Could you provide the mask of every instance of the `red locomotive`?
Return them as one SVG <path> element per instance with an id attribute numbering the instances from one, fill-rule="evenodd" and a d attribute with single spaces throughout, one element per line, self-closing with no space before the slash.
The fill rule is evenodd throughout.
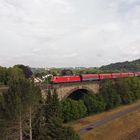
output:
<path id="1" fill-rule="evenodd" d="M 139 76 L 140 78 L 140 72 L 130 72 L 126 73 L 116 73 L 100 74 L 84 74 L 77 76 L 79 75 L 75 76 L 54 76 L 51 81 L 51 82 L 55 84 L 60 83 L 65 83 L 76 82 L 93 81 L 107 79 L 123 78 L 128 77 L 134 77 L 134 76 L 138 77 Z"/>
<path id="2" fill-rule="evenodd" d="M 79 76 L 54 76 L 51 81 L 53 83 L 63 83 L 76 82 L 80 82 L 81 81 L 81 77 Z"/>

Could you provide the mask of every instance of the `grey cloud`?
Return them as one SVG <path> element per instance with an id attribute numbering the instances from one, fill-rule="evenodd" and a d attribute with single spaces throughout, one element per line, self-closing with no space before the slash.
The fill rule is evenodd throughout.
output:
<path id="1" fill-rule="evenodd" d="M 139 0 L 105 0 L 107 1 L 99 0 L 82 0 L 78 1 L 72 0 L 12 0 L 0 0 L 0 34 L 1 38 L 0 43 L 0 65 L 9 66 L 13 65 L 17 63 L 21 63 L 33 66 L 61 66 L 59 67 L 68 66 L 98 66 L 109 63 L 113 62 L 138 58 L 140 50 L 139 49 L 140 42 L 137 40 L 140 40 L 140 19 Z"/>

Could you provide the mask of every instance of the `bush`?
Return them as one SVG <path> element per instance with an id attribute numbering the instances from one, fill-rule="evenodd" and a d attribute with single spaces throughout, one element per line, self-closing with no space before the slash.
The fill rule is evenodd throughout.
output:
<path id="1" fill-rule="evenodd" d="M 117 92 L 120 96 L 122 100 L 122 103 L 125 104 L 131 103 L 140 98 L 140 80 L 136 77 L 132 78 L 127 78 L 119 80 L 116 82 L 116 90 Z"/>
<path id="2" fill-rule="evenodd" d="M 92 94 L 87 94 L 83 97 L 83 101 L 87 109 L 88 114 L 91 114 L 103 111 L 105 108 L 105 106 L 104 101 L 103 101 L 101 96 L 91 95 Z"/>
<path id="3" fill-rule="evenodd" d="M 109 81 L 109 84 L 107 81 L 107 84 L 106 82 L 104 86 L 100 91 L 100 93 L 103 98 L 106 105 L 105 106 L 106 110 L 114 108 L 120 105 L 122 101 L 121 102 L 121 98 L 119 94 L 118 95 L 116 89 L 114 89 L 114 85 Z"/>
<path id="4" fill-rule="evenodd" d="M 80 140 L 80 138 L 78 134 L 70 127 L 65 127 L 64 131 L 65 139 L 66 140 Z"/>
<path id="5" fill-rule="evenodd" d="M 64 120 L 64 122 L 68 122 L 69 121 L 78 119 L 84 117 L 87 113 L 87 109 L 82 100 L 77 101 L 69 99 L 67 99 L 61 103 L 62 107 L 62 113 Z"/>
<path id="6" fill-rule="evenodd" d="M 106 109 L 110 109 L 116 107 L 121 104 L 128 104 L 133 102 L 138 99 L 140 99 L 140 81 L 137 77 L 134 77 L 130 78 L 118 79 L 114 81 L 111 81 L 109 80 L 105 82 L 100 90 L 100 93 L 104 99 L 104 100 L 106 104 Z"/>

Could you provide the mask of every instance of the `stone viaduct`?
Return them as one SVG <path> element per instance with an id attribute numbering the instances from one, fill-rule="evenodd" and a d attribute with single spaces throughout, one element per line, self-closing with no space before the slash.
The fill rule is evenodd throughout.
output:
<path id="1" fill-rule="evenodd" d="M 80 90 L 83 90 L 93 94 L 96 94 L 99 90 L 100 85 L 100 81 L 93 81 L 89 82 L 89 81 L 87 82 L 81 82 L 69 83 L 65 83 L 50 85 L 41 84 L 39 85 L 41 89 L 41 92 L 44 99 L 45 97 L 46 99 L 47 95 L 49 89 L 54 90 L 55 90 L 58 95 L 58 98 L 61 100 L 65 99 L 70 96 L 73 92 Z M 8 90 L 8 87 L 5 86 L 1 86 L 0 89 L 0 94 L 3 94 L 1 93 Z"/>
<path id="2" fill-rule="evenodd" d="M 73 92 L 80 90 L 84 90 L 89 92 L 90 93 L 96 94 L 99 91 L 100 83 L 99 81 L 93 81 L 91 82 L 85 82 L 69 83 L 65 83 L 50 85 L 49 87 L 45 86 L 45 85 L 41 87 L 42 94 L 45 99 L 46 96 L 49 88 L 50 89 L 55 90 L 58 95 L 58 98 L 61 100 L 65 99 L 70 96 Z"/>

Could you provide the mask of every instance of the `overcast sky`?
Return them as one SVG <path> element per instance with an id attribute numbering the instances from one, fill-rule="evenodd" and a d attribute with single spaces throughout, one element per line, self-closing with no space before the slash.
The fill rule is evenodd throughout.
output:
<path id="1" fill-rule="evenodd" d="M 53 67 L 86 66 L 99 66 L 115 62 L 128 60 L 132 60 L 140 58 L 140 0 L 0 0 L 0 65 L 5 66 L 11 66 L 17 64 L 22 64 L 29 65 L 35 67 Z"/>

